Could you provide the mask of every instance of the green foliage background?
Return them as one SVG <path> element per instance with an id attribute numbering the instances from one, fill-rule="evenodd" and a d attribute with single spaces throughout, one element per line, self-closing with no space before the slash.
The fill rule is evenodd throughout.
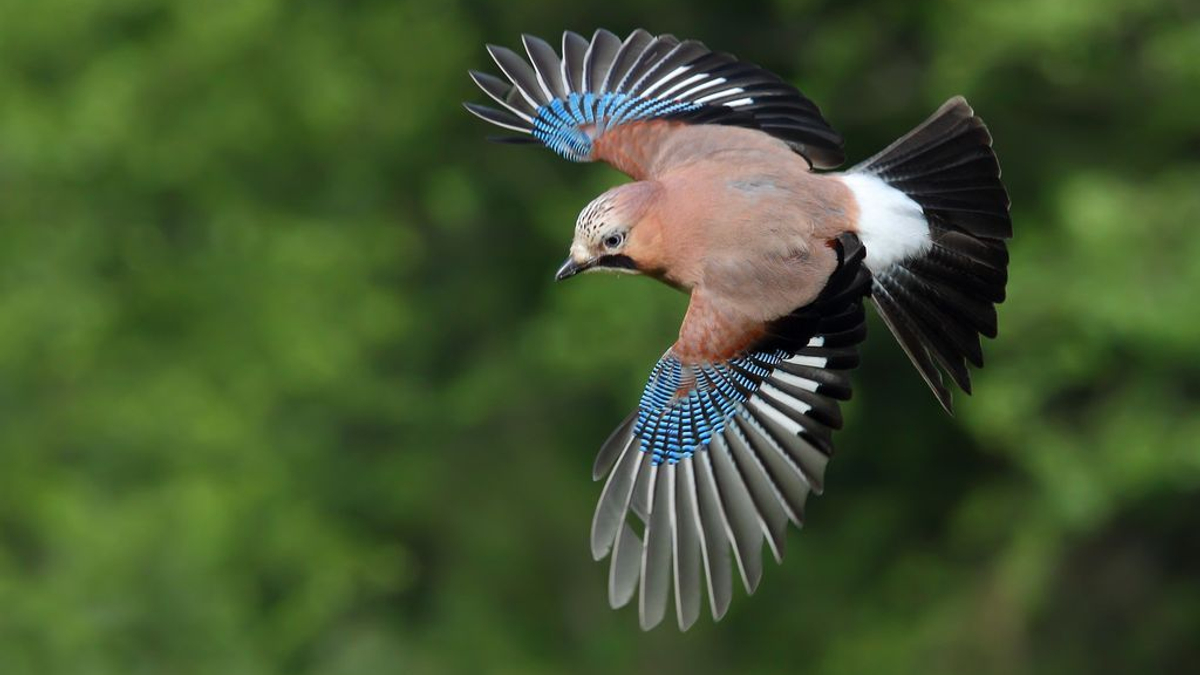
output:
<path id="1" fill-rule="evenodd" d="M 1074 673 L 1185 672 L 1200 663 L 1200 87 L 1200 6 L 1183 0 L 834 1 L 655 2 L 210 0 L 0 1 L 0 674 L 255 673 Z M 585 541 L 598 488 L 588 477 L 595 448 L 634 403 L 649 367 L 672 339 L 686 299 L 645 279 L 591 277 L 558 286 L 549 282 L 582 205 L 622 177 L 603 166 L 571 166 L 542 150 L 491 145 L 458 102 L 479 99 L 464 71 L 488 65 L 482 44 L 603 26 L 694 36 L 780 72 L 820 103 L 857 162 L 907 130 L 954 93 L 964 93 L 991 127 L 1015 206 L 1010 294 L 972 399 L 960 398 L 958 417 L 945 417 L 880 324 L 874 323 L 825 494 L 753 599 L 739 597 L 722 623 L 639 632 L 633 611 L 606 608 L 604 566 L 591 561 Z"/>

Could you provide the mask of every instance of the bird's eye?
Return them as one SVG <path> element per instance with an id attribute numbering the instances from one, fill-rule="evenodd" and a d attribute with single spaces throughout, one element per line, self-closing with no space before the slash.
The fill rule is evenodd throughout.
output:
<path id="1" fill-rule="evenodd" d="M 605 248 L 610 250 L 615 249 L 620 246 L 624 239 L 624 235 L 620 233 L 613 233 L 604 238 L 603 242 L 602 242 Z"/>

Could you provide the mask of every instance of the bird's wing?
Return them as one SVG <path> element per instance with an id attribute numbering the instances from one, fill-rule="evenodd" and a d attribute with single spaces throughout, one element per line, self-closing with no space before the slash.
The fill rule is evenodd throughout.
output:
<path id="1" fill-rule="evenodd" d="M 642 627 L 648 629 L 663 619 L 673 590 L 679 627 L 686 630 L 700 614 L 702 584 L 706 585 L 714 620 L 724 615 L 730 601 L 734 563 L 748 592 L 753 593 L 762 574 L 762 545 L 764 538 L 777 560 L 782 558 L 787 522 L 802 523 L 807 495 L 821 492 L 824 469 L 832 451 L 831 434 L 842 425 L 838 401 L 850 398 L 848 371 L 858 363 L 857 346 L 865 336 L 863 298 L 870 285 L 870 274 L 862 263 L 865 251 L 854 234 L 838 238 L 839 266 L 817 300 L 770 325 L 767 336 L 732 358 L 712 364 L 687 365 L 668 352 L 655 367 L 637 410 L 610 436 L 595 461 L 594 479 L 608 475 L 593 521 L 591 547 L 597 560 L 610 555 L 609 599 L 614 608 L 627 604 L 639 589 L 639 614 Z"/>
<path id="2" fill-rule="evenodd" d="M 466 103 L 467 110 L 493 124 L 523 135 L 494 139 L 513 142 L 541 142 L 572 161 L 594 161 L 596 140 L 617 126 L 659 120 L 698 124 L 733 125 L 757 129 L 782 140 L 818 168 L 838 167 L 843 161 L 843 139 L 823 118 L 818 108 L 797 89 L 766 70 L 724 53 L 713 52 L 696 40 L 680 40 L 670 35 L 654 36 L 638 28 L 623 41 L 608 30 L 597 30 L 590 42 L 570 30 L 563 35 L 561 56 L 545 41 L 529 35 L 522 37 L 528 61 L 509 49 L 491 45 L 486 47 L 506 79 L 471 70 L 472 79 L 500 108 Z"/>

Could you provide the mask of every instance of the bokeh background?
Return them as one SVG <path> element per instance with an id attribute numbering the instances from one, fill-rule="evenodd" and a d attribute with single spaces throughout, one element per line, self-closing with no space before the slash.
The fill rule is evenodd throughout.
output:
<path id="1" fill-rule="evenodd" d="M 0 3 L 0 674 L 704 673 L 1194 673 L 1200 656 L 1200 5 L 1182 0 L 879 1 L 801 0 L 556 2 L 552 1 L 6 0 Z M 522 31 L 548 36 L 600 26 L 625 33 L 637 26 L 698 39 L 771 68 L 802 87 L 845 135 L 851 163 L 865 158 L 920 121 L 950 95 L 964 93 L 992 128 L 1014 205 L 1010 295 L 973 396 L 945 417 L 880 323 L 874 322 L 827 487 L 754 598 L 737 597 L 722 623 L 639 632 L 634 611 L 607 608 L 604 567 L 589 558 L 587 534 L 598 487 L 588 476 L 595 449 L 636 400 L 649 367 L 673 338 L 686 298 L 645 279 L 593 277 L 552 285 L 579 208 L 623 177 L 604 166 L 571 166 L 544 150 L 485 144 L 489 130 L 458 105 L 478 99 L 465 70 L 489 66 L 484 42 L 518 46 Z"/>

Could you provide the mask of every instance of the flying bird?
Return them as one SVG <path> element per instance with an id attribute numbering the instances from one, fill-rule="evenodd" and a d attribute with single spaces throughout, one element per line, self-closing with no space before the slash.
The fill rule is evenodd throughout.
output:
<path id="1" fill-rule="evenodd" d="M 610 557 L 608 595 L 614 609 L 637 599 L 640 624 L 646 630 L 663 621 L 673 595 L 677 622 L 684 631 L 697 620 L 706 591 L 714 621 L 723 617 L 731 601 L 734 573 L 752 594 L 763 575 L 763 543 L 781 562 L 788 522 L 801 526 L 809 493 L 822 493 L 833 431 L 842 426 L 839 403 L 852 395 L 848 372 L 858 364 L 857 347 L 865 337 L 864 300 L 869 299 L 947 413 L 952 411 L 949 380 L 970 394 L 968 364 L 983 366 L 980 336 L 997 336 L 996 304 L 1004 301 L 1011 225 L 1008 199 L 988 129 L 962 97 L 953 97 L 922 123 L 874 156 L 843 172 L 830 171 L 844 162 L 843 139 L 799 89 L 761 68 L 690 40 L 636 30 L 624 39 L 600 29 L 589 39 L 566 31 L 559 51 L 538 37 L 523 36 L 526 58 L 501 46 L 486 47 L 504 77 L 472 71 L 469 75 L 495 105 L 464 104 L 471 113 L 511 133 L 495 141 L 543 144 L 573 162 L 605 161 L 634 180 L 599 195 L 579 214 L 567 260 L 556 273 L 559 281 L 587 271 L 646 274 L 690 295 L 678 338 L 653 368 L 638 406 L 599 449 L 592 478 L 606 478 L 591 528 L 591 550 L 597 560 Z"/>

